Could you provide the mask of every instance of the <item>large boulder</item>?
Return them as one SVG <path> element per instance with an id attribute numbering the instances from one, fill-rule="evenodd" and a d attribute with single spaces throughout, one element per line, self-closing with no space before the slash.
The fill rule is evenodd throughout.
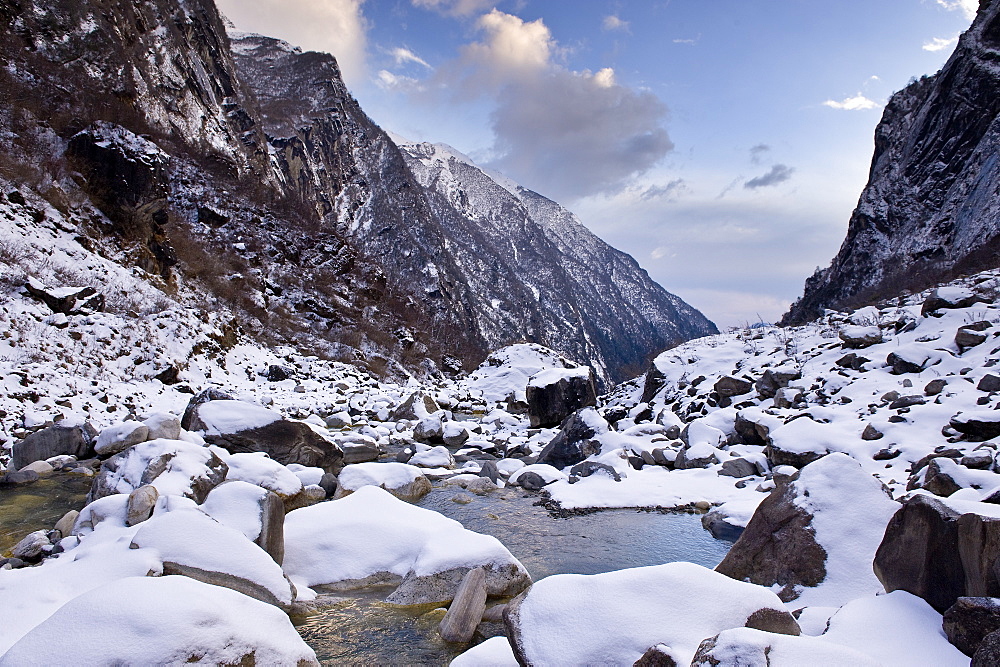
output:
<path id="1" fill-rule="evenodd" d="M 431 483 L 417 466 L 395 462 L 377 463 L 369 462 L 345 466 L 338 477 L 338 485 L 333 498 L 337 499 L 342 498 L 366 486 L 376 486 L 407 502 L 416 502 L 433 489 Z"/>
<path id="2" fill-rule="evenodd" d="M 971 657 L 986 636 L 1000 629 L 1000 599 L 992 597 L 961 597 L 944 613 L 942 626 L 950 642 L 965 654 Z"/>
<path id="3" fill-rule="evenodd" d="M 926 316 L 934 314 L 939 310 L 950 309 L 966 308 L 985 300 L 968 288 L 956 286 L 946 286 L 934 289 L 924 301 L 921 308 L 921 315 Z"/>
<path id="4" fill-rule="evenodd" d="M 1000 436 L 1000 411 L 994 410 L 971 410 L 965 412 L 961 412 L 952 417 L 949 422 L 950 426 L 957 431 L 976 441 L 985 441 Z"/>
<path id="5" fill-rule="evenodd" d="M 89 286 L 81 287 L 50 288 L 34 278 L 29 277 L 24 286 L 27 293 L 47 305 L 53 312 L 68 315 L 86 315 L 104 310 L 105 302 L 105 297 L 94 288 Z"/>
<path id="6" fill-rule="evenodd" d="M 390 413 L 390 419 L 393 421 L 408 420 L 415 421 L 421 420 L 438 411 L 441 409 L 430 395 L 420 391 L 413 393 L 401 404 Z"/>
<path id="7" fill-rule="evenodd" d="M 88 503 L 113 494 L 130 494 L 136 489 L 145 485 L 152 485 L 160 495 L 179 495 L 188 497 L 199 503 L 203 502 L 210 491 L 224 481 L 228 472 L 228 465 L 208 448 L 181 441 L 160 439 L 138 444 L 104 461 L 92 484 L 88 499 Z"/>
<path id="8" fill-rule="evenodd" d="M 609 426 L 594 408 L 588 407 L 577 411 L 568 417 L 562 424 L 559 432 L 540 453 L 536 462 L 549 464 L 557 468 L 563 468 L 581 462 L 589 456 L 600 452 L 601 448 L 599 436 L 608 432 Z"/>
<path id="9" fill-rule="evenodd" d="M 745 379 L 732 376 L 723 376 L 716 381 L 713 387 L 716 393 L 723 399 L 728 399 L 732 397 L 749 393 L 754 387 L 753 383 Z"/>
<path id="10" fill-rule="evenodd" d="M 843 343 L 843 347 L 849 349 L 862 349 L 882 342 L 883 339 L 880 328 L 876 326 L 847 326 L 839 332 L 839 337 Z"/>
<path id="11" fill-rule="evenodd" d="M 82 460 L 93 457 L 97 432 L 89 423 L 77 424 L 65 424 L 61 422 L 30 434 L 21 441 L 14 443 L 11 454 L 11 469 L 18 470 L 37 460 L 44 460 L 59 455 L 72 455 Z"/>
<path id="12" fill-rule="evenodd" d="M 531 427 L 553 427 L 558 425 L 573 412 L 596 404 L 596 383 L 593 371 L 590 367 L 575 367 L 577 368 L 549 369 L 532 376 L 526 388 L 526 396 Z"/>
<path id="13" fill-rule="evenodd" d="M 981 503 L 942 500 L 919 492 L 907 499 L 889 522 L 874 561 L 874 571 L 887 591 L 904 590 L 924 599 L 939 612 L 943 613 L 962 596 L 1000 596 L 1000 585 L 995 567 L 1000 556 L 1000 520 L 994 506 Z"/>
<path id="14" fill-rule="evenodd" d="M 195 406 L 190 422 L 192 429 L 201 431 L 206 441 L 223 448 L 232 453 L 263 452 L 279 463 L 286 465 L 294 463 L 334 472 L 342 465 L 343 453 L 339 446 L 319 433 L 308 423 L 284 419 L 280 414 L 257 405 L 233 400 L 211 400 Z"/>
<path id="15" fill-rule="evenodd" d="M 691 663 L 691 667 L 799 667 L 803 665 L 839 665 L 855 667 L 879 667 L 882 663 L 854 649 L 825 641 L 821 637 L 791 636 L 762 631 L 750 628 L 733 628 L 703 641 Z"/>
<path id="16" fill-rule="evenodd" d="M 756 626 L 774 632 L 799 633 L 799 627 L 775 594 L 765 588 L 729 579 L 696 564 L 677 562 L 664 565 L 627 569 L 594 575 L 563 574 L 547 577 L 510 603 L 503 614 L 508 637 L 519 663 L 524 665 L 633 664 L 652 646 L 664 643 L 678 664 L 688 665 L 701 640 L 731 628 Z M 601 622 L 580 622 L 581 618 L 597 619 Z"/>
<path id="17" fill-rule="evenodd" d="M 374 486 L 364 486 L 347 497 L 292 511 L 286 516 L 284 570 L 295 584 L 310 587 L 319 585 L 342 590 L 364 587 L 377 583 L 396 586 L 386 601 L 404 605 L 450 602 L 467 571 L 482 566 L 486 572 L 486 588 L 488 596 L 513 596 L 532 583 L 527 571 L 496 538 L 467 530 L 459 523 L 436 512 L 411 505 Z"/>
<path id="18" fill-rule="evenodd" d="M 235 400 L 231 395 L 217 388 L 209 387 L 196 394 L 189 400 L 181 419 L 181 427 L 186 430 L 197 430 L 197 425 L 193 423 L 199 406 L 210 401 L 223 400 Z"/>
<path id="19" fill-rule="evenodd" d="M 139 664 L 160 665 L 189 663 L 243 665 L 283 664 L 304 667 L 319 664 L 312 649 L 299 637 L 287 615 L 279 609 L 225 588 L 208 585 L 183 576 L 146 577 L 127 576 L 93 588 L 68 601 L 23 636 L 0 659 L 2 665 L 86 665 Z"/>
<path id="20" fill-rule="evenodd" d="M 766 370 L 761 377 L 755 384 L 755 388 L 759 396 L 764 399 L 773 398 L 779 389 L 788 387 L 789 383 L 801 378 L 801 372 L 792 368 L 776 368 Z"/>
<path id="21" fill-rule="evenodd" d="M 829 605 L 838 605 L 856 597 L 881 590 L 879 582 L 867 572 L 883 532 L 883 528 L 898 505 L 889 498 L 881 484 L 862 469 L 858 463 L 844 454 L 832 454 L 803 468 L 796 479 L 780 483 L 758 507 L 745 529 L 716 570 L 733 578 L 767 586 L 782 586 L 780 596 L 787 601 L 807 593 Z M 860 507 L 868 515 L 862 523 L 856 519 Z M 807 588 L 822 586 L 819 590 L 809 593 Z"/>

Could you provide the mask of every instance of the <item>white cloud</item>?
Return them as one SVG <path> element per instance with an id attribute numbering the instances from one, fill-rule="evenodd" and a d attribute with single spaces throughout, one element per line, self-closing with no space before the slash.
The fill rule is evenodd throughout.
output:
<path id="1" fill-rule="evenodd" d="M 375 82 L 379 87 L 385 90 L 396 90 L 400 89 L 412 91 L 418 90 L 419 84 L 418 80 L 414 78 L 395 74 L 387 70 L 382 69 L 378 73 Z"/>
<path id="2" fill-rule="evenodd" d="M 251 3 L 244 0 L 218 0 L 219 9 L 241 30 L 260 33 L 280 38 L 305 49 L 330 53 L 335 55 L 348 86 L 362 81 L 366 70 L 366 39 L 368 25 L 362 13 L 363 0 L 255 0 Z"/>
<path id="3" fill-rule="evenodd" d="M 937 0 L 937 4 L 950 11 L 956 10 L 960 10 L 970 21 L 974 19 L 977 13 L 979 5 L 979 0 Z"/>
<path id="4" fill-rule="evenodd" d="M 856 110 L 867 110 L 875 108 L 878 106 L 873 100 L 867 98 L 859 91 L 855 96 L 846 98 L 840 101 L 832 100 L 823 101 L 823 105 L 834 109 L 851 111 Z"/>
<path id="5" fill-rule="evenodd" d="M 957 35 L 951 38 L 935 38 L 923 44 L 922 49 L 927 51 L 934 52 L 944 50 L 956 44 L 958 40 L 958 36 Z"/>
<path id="6" fill-rule="evenodd" d="M 390 52 L 393 57 L 397 66 L 405 65 L 412 62 L 423 66 L 428 69 L 433 69 L 427 62 L 405 47 L 397 47 Z"/>
<path id="7" fill-rule="evenodd" d="M 493 7 L 495 0 L 412 0 L 412 4 L 417 7 L 434 10 L 446 15 L 457 16 L 469 16 Z"/>
<path id="8" fill-rule="evenodd" d="M 479 19 L 478 26 L 486 35 L 486 41 L 473 43 L 463 49 L 465 59 L 472 61 L 485 69 L 502 78 L 514 78 L 543 70 L 550 65 L 550 60 L 555 44 L 548 28 L 541 18 L 528 23 L 517 17 L 494 9 Z"/>
<path id="9" fill-rule="evenodd" d="M 615 15 L 609 15 L 604 17 L 602 24 L 602 29 L 605 31 L 627 31 L 629 27 L 629 22 L 622 19 Z"/>

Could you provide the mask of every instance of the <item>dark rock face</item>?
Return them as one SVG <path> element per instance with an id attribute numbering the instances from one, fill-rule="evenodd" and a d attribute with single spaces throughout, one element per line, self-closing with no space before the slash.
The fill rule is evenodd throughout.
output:
<path id="1" fill-rule="evenodd" d="M 966 655 L 973 656 L 985 637 L 1000 629 L 1000 599 L 989 597 L 961 597 L 944 613 L 942 626 L 949 641 Z"/>
<path id="2" fill-rule="evenodd" d="M 784 483 L 774 490 L 761 504 L 728 554 L 715 569 L 719 572 L 738 580 L 747 580 L 763 586 L 781 585 L 786 588 L 778 595 L 784 600 L 794 599 L 793 586 L 816 586 L 826 578 L 826 551 L 816 542 L 811 523 L 812 516 L 794 503 L 796 495 L 791 484 Z"/>
<path id="3" fill-rule="evenodd" d="M 994 667 L 1000 663 L 1000 629 L 989 634 L 982 640 L 973 656 L 970 667 Z"/>
<path id="4" fill-rule="evenodd" d="M 323 468 L 326 472 L 333 472 L 342 467 L 344 454 L 339 447 L 323 438 L 304 423 L 285 420 L 278 420 L 267 425 L 230 434 L 212 435 L 205 435 L 206 442 L 219 446 L 232 453 L 265 452 L 273 459 L 284 465 L 295 463 Z"/>
<path id="5" fill-rule="evenodd" d="M 773 398 L 779 389 L 787 387 L 790 382 L 801 378 L 801 373 L 797 371 L 776 371 L 769 368 L 755 384 L 755 388 L 761 398 Z"/>
<path id="6" fill-rule="evenodd" d="M 1000 520 L 973 514 L 960 515 L 935 499 L 920 494 L 907 500 L 891 519 L 874 561 L 875 573 L 887 591 L 905 590 L 924 599 L 942 614 L 962 596 L 995 596 L 1000 594 L 1000 588 L 994 568 L 1000 555 Z"/>
<path id="7" fill-rule="evenodd" d="M 1000 3 L 982 3 L 974 23 L 962 37 L 947 64 L 936 75 L 917 80 L 891 98 L 875 133 L 875 148 L 869 181 L 851 218 L 846 239 L 830 266 L 807 279 L 803 296 L 782 320 L 783 324 L 802 322 L 820 315 L 824 307 L 836 308 L 896 295 L 903 289 L 923 288 L 957 274 L 1000 265 L 1000 215 L 1000 196 L 993 186 L 1000 181 L 1000 163 L 995 159 L 1000 147 L 1000 80 L 994 63 L 1000 54 Z"/>
<path id="8" fill-rule="evenodd" d="M 949 425 L 957 431 L 976 441 L 985 441 L 1000 436 L 1000 411 L 986 411 L 971 413 L 960 413 L 951 418 Z"/>
<path id="9" fill-rule="evenodd" d="M 584 408 L 567 417 L 561 426 L 560 431 L 541 452 L 536 462 L 545 463 L 561 468 L 579 463 L 591 455 L 600 451 L 600 443 L 594 439 L 598 434 L 598 429 L 594 424 L 603 424 L 603 420 L 593 408 Z"/>
<path id="10" fill-rule="evenodd" d="M 755 387 L 750 381 L 740 378 L 729 376 L 725 376 L 716 381 L 714 388 L 721 398 L 729 398 L 748 393 Z"/>
<path id="11" fill-rule="evenodd" d="M 11 466 L 15 471 L 37 460 L 44 460 L 54 456 L 66 454 L 75 456 L 81 460 L 94 457 L 94 443 L 98 435 L 96 431 L 89 423 L 75 426 L 64 426 L 57 424 L 30 434 L 21 441 L 13 444 Z"/>
<path id="12" fill-rule="evenodd" d="M 529 384 L 525 391 L 531 428 L 544 428 L 557 426 L 572 413 L 579 409 L 596 405 L 596 390 L 594 374 L 592 370 L 588 377 L 569 375 L 544 386 L 536 386 Z"/>

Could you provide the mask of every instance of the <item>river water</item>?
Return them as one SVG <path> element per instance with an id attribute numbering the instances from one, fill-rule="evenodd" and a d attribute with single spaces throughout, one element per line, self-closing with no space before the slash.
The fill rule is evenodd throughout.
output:
<path id="1" fill-rule="evenodd" d="M 514 488 L 503 489 L 484 496 L 472 496 L 469 504 L 458 504 L 451 499 L 457 495 L 469 499 L 458 487 L 437 487 L 417 504 L 460 521 L 468 529 L 497 537 L 526 567 L 534 580 L 560 573 L 594 574 L 613 570 L 685 560 L 712 568 L 719 563 L 731 545 L 716 539 L 702 528 L 699 514 L 612 510 L 555 519 L 545 508 L 533 505 L 539 497 Z M 296 619 L 300 633 L 324 664 L 445 664 L 469 646 L 449 644 L 440 639 L 435 630 L 444 613 L 432 607 L 397 607 L 380 602 L 392 588 L 343 599 L 327 609 L 306 618 Z M 489 636 L 502 634 L 502 624 L 489 624 L 485 628 Z M 480 635 L 473 643 L 486 638 Z"/>

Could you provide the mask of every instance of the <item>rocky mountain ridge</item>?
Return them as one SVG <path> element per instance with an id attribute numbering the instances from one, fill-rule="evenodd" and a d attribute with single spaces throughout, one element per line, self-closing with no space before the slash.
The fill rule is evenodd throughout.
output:
<path id="1" fill-rule="evenodd" d="M 938 74 L 915 81 L 890 99 L 875 133 L 875 147 L 869 181 L 850 220 L 847 236 L 831 265 L 808 278 L 803 295 L 784 318 L 785 323 L 801 323 L 821 314 L 823 309 L 855 306 L 898 295 L 903 290 L 919 290 L 951 277 L 1000 265 L 1000 190 L 1000 162 L 996 159 L 1000 144 L 1000 3 L 983 0 L 974 23 L 961 37 L 953 55 Z"/>
<path id="2" fill-rule="evenodd" d="M 36 192 L 75 239 L 82 249 L 143 270 L 150 284 L 172 301 L 228 314 L 236 333 L 278 344 L 305 345 L 323 356 L 402 376 L 472 368 L 493 348 L 520 340 L 543 343 L 592 362 L 604 382 L 619 381 L 664 347 L 716 329 L 706 319 L 648 279 L 637 266 L 610 250 L 573 258 L 532 225 L 524 227 L 525 206 L 512 200 L 493 224 L 520 229 L 514 259 L 465 211 L 456 209 L 418 180 L 408 159 L 382 129 L 373 123 L 347 91 L 333 55 L 304 52 L 276 39 L 234 33 L 231 41 L 215 6 L 208 0 L 97 4 L 60 2 L 1 3 L 0 12 L 9 67 L 1 73 L 4 101 L 0 130 L 11 146 L 1 165 L 15 199 Z M 596 299 L 593 291 L 608 286 L 603 263 L 614 257 L 615 273 L 628 274 L 629 286 Z M 101 278 L 77 271 L 72 286 L 97 285 Z M 582 243 L 595 243 L 591 236 L 574 232 Z M 69 276 L 49 276 L 59 288 Z M 505 278 L 492 279 L 499 266 Z"/>

